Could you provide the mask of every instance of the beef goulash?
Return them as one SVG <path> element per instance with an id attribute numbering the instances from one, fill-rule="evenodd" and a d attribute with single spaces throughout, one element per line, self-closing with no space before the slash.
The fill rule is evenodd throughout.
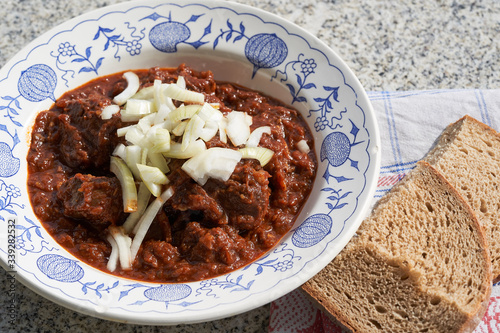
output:
<path id="1" fill-rule="evenodd" d="M 58 243 L 82 261 L 101 270 L 132 279 L 157 282 L 182 282 L 202 280 L 232 271 L 253 261 L 273 247 L 290 228 L 311 190 L 317 167 L 312 134 L 298 112 L 263 94 L 229 83 L 215 81 L 212 71 L 199 72 L 183 65 L 173 69 L 155 68 L 118 73 L 98 78 L 62 95 L 50 109 L 39 113 L 34 123 L 28 155 L 28 185 L 31 203 L 37 217 Z"/>

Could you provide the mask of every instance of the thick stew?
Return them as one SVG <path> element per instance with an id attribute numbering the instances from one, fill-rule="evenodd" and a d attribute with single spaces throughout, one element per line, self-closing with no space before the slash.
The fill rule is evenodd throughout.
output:
<path id="1" fill-rule="evenodd" d="M 262 135 L 259 145 L 275 152 L 270 160 L 263 168 L 258 160 L 250 158 L 239 161 L 228 180 L 209 178 L 202 186 L 181 169 L 184 159 L 165 159 L 169 164 L 168 183 L 161 186 L 173 189 L 173 195 L 164 203 L 151 224 L 130 269 L 117 268 L 113 274 L 139 280 L 159 282 L 180 282 L 202 280 L 232 271 L 253 261 L 274 246 L 289 229 L 311 190 L 317 166 L 314 150 L 307 151 L 298 148 L 299 142 L 313 148 L 313 137 L 298 112 L 269 97 L 233 84 L 215 81 L 211 71 L 198 72 L 184 65 L 174 69 L 155 68 L 133 71 L 139 78 L 141 88 L 151 86 L 156 79 L 166 83 L 176 82 L 180 75 L 184 78 L 187 89 L 204 94 L 206 102 L 217 105 L 219 111 L 226 114 L 234 110 L 245 112 L 252 117 L 251 129 L 269 125 L 271 131 Z M 96 79 L 61 96 L 50 109 L 39 113 L 33 127 L 29 152 L 27 157 L 29 193 L 34 212 L 54 239 L 76 257 L 94 267 L 106 271 L 112 248 L 106 237 L 110 226 L 122 226 L 129 213 L 124 212 L 120 181 L 110 170 L 110 159 L 116 147 L 127 140 L 116 131 L 129 125 L 116 113 L 109 119 L 102 119 L 101 112 L 128 86 L 122 72 Z M 205 143 L 207 148 L 218 147 L 237 149 L 230 141 L 223 142 L 217 135 Z"/>

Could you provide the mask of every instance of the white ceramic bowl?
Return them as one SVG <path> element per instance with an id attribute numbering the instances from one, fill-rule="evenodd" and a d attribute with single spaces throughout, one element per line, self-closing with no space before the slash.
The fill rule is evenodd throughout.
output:
<path id="1" fill-rule="evenodd" d="M 123 322 L 149 324 L 169 324 L 201 322 L 234 315 L 268 303 L 296 288 L 314 275 L 338 254 L 355 232 L 370 205 L 378 176 L 379 162 L 379 135 L 373 112 L 365 92 L 354 75 L 335 53 L 312 35 L 287 21 L 258 9 L 223 1 L 166 1 L 144 0 L 107 7 L 70 20 L 38 38 L 16 55 L 0 72 L 0 181 L 0 218 L 4 229 L 0 234 L 0 262 L 7 271 L 14 271 L 18 280 L 43 296 L 67 307 L 94 316 Z M 175 284 L 155 284 L 124 279 L 99 271 L 76 259 L 53 240 L 40 224 L 30 206 L 26 185 L 27 170 L 26 159 L 31 124 L 37 112 L 48 108 L 58 96 L 98 76 L 125 70 L 155 66 L 175 67 L 183 62 L 198 70 L 212 70 L 217 80 L 233 82 L 268 94 L 298 109 L 306 119 L 315 137 L 315 149 L 320 164 L 312 193 L 291 231 L 267 255 L 237 271 L 205 281 Z"/>

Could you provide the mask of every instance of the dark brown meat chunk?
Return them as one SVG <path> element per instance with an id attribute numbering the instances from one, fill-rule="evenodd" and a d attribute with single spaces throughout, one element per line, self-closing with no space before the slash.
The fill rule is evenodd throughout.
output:
<path id="1" fill-rule="evenodd" d="M 180 169 L 180 166 L 171 166 L 174 170 L 171 176 L 169 177 L 172 181 L 171 185 L 174 191 L 174 195 L 169 200 L 166 210 L 170 212 L 169 216 L 175 215 L 174 211 L 182 212 L 184 214 L 176 214 L 183 216 L 182 220 L 195 221 L 202 222 L 208 226 L 215 226 L 227 224 L 227 216 L 220 204 L 204 190 L 205 189 L 193 181 L 185 172 Z"/>
<path id="2" fill-rule="evenodd" d="M 179 248 L 184 257 L 188 260 L 192 262 L 219 263 L 227 265 L 231 265 L 238 261 L 242 256 L 246 257 L 251 255 L 252 249 L 254 249 L 253 245 L 237 234 L 233 227 L 227 226 L 212 228 L 205 228 L 195 221 L 187 224 L 183 234 L 182 242 Z"/>
<path id="3" fill-rule="evenodd" d="M 252 230 L 261 224 L 268 210 L 270 193 L 269 180 L 270 175 L 260 167 L 259 162 L 255 160 L 245 160 L 238 164 L 230 178 L 226 183 L 219 180 L 210 179 L 204 187 L 209 195 L 214 198 L 221 204 L 228 217 L 230 225 L 242 231 Z"/>
<path id="4" fill-rule="evenodd" d="M 117 224 L 123 213 L 123 207 L 121 195 L 121 190 L 119 182 L 116 178 L 102 177 L 97 177 L 90 175 L 85 175 L 79 173 L 69 179 L 62 184 L 57 193 L 57 198 L 61 201 L 64 215 L 71 218 L 86 221 L 93 227 L 99 230 L 103 230 L 112 224 Z"/>

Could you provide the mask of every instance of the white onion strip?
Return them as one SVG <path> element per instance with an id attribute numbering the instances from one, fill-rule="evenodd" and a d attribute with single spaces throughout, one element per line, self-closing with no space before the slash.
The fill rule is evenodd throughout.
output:
<path id="1" fill-rule="evenodd" d="M 101 119 L 107 120 L 112 118 L 112 116 L 120 111 L 120 107 L 114 103 L 103 108 L 102 112 L 101 113 Z"/>
<path id="2" fill-rule="evenodd" d="M 250 159 L 256 159 L 260 162 L 261 166 L 265 166 L 271 159 L 273 157 L 274 153 L 273 151 L 267 148 L 261 147 L 249 147 L 245 148 L 242 148 L 238 150 L 242 155 L 242 158 L 245 159 L 249 158 Z"/>
<path id="3" fill-rule="evenodd" d="M 271 127 L 269 126 L 262 126 L 253 130 L 248 139 L 246 143 L 246 147 L 257 147 L 259 144 L 263 134 L 271 134 Z"/>
<path id="4" fill-rule="evenodd" d="M 107 239 L 110 244 L 112 249 L 108 261 L 107 265 L 107 269 L 111 272 L 115 271 L 118 263 L 118 254 L 119 256 L 118 246 L 116 242 L 112 236 L 108 234 Z"/>
<path id="5" fill-rule="evenodd" d="M 149 200 L 151 196 L 151 193 L 145 184 L 142 182 L 139 186 L 138 195 L 137 211 L 130 213 L 122 226 L 127 234 L 130 234 L 148 206 Z"/>
<path id="6" fill-rule="evenodd" d="M 123 74 L 123 76 L 127 82 L 127 86 L 121 93 L 114 97 L 113 102 L 119 105 L 122 105 L 126 103 L 128 99 L 134 95 L 135 94 L 136 94 L 140 86 L 139 79 L 139 77 L 133 72 L 127 72 Z"/>
<path id="7" fill-rule="evenodd" d="M 139 221 L 134 228 L 133 232 L 135 235 L 132 242 L 130 249 L 132 261 L 134 260 L 142 243 L 147 232 L 151 224 L 162 207 L 165 202 L 173 195 L 173 191 L 171 187 L 166 190 L 150 204 L 144 213 Z"/>
<path id="8" fill-rule="evenodd" d="M 110 171 L 115 174 L 119 181 L 121 186 L 122 192 L 124 212 L 133 212 L 137 210 L 137 191 L 132 173 L 130 171 L 123 160 L 118 157 L 112 156 L 110 166 Z"/>
<path id="9" fill-rule="evenodd" d="M 116 243 L 118 250 L 118 258 L 120 265 L 123 270 L 127 270 L 131 269 L 132 265 L 131 248 L 131 240 L 129 236 L 125 234 L 123 228 L 118 227 L 114 226 L 110 226 L 108 229 L 112 237 Z"/>
<path id="10" fill-rule="evenodd" d="M 304 140 L 300 140 L 297 144 L 297 147 L 299 151 L 306 154 L 310 152 L 310 148 L 306 140 L 302 139 Z"/>

